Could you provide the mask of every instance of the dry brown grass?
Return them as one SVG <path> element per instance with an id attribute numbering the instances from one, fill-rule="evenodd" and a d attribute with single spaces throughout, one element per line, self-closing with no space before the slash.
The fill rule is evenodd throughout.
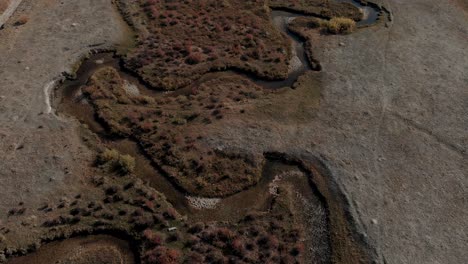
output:
<path id="1" fill-rule="evenodd" d="M 325 26 L 328 32 L 334 34 L 347 34 L 353 32 L 356 28 L 356 22 L 353 20 L 349 18 L 339 17 L 335 17 L 325 23 Z"/>
<path id="2" fill-rule="evenodd" d="M 123 174 L 129 174 L 133 172 L 135 168 L 135 160 L 132 156 L 128 155 L 124 155 L 120 154 L 117 150 L 113 149 L 107 149 L 98 155 L 97 160 L 98 164 L 103 165 L 107 165 L 110 169 L 115 170 Z"/>
<path id="3" fill-rule="evenodd" d="M 17 26 L 26 24 L 29 20 L 29 17 L 25 15 L 22 15 L 22 17 L 21 15 L 15 23 L 16 26 L 17 24 Z"/>

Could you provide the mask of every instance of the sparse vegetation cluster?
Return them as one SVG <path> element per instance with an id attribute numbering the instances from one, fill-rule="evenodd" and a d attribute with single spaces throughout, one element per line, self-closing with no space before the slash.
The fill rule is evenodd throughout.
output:
<path id="1" fill-rule="evenodd" d="M 189 263 L 302 263 L 302 256 L 304 249 L 304 245 L 301 241 L 302 236 L 300 230 L 293 228 L 284 216 L 278 214 L 266 215 L 252 214 L 247 216 L 240 222 L 234 226 L 217 223 L 213 223 L 207 224 L 199 223 L 191 225 L 188 230 L 189 238 L 187 242 Z"/>
<path id="2" fill-rule="evenodd" d="M 132 156 L 128 155 L 124 155 L 120 154 L 117 150 L 113 149 L 106 149 L 98 155 L 97 163 L 102 166 L 106 166 L 110 170 L 118 172 L 125 175 L 133 172 L 135 168 L 135 160 Z"/>
<path id="3" fill-rule="evenodd" d="M 19 26 L 26 24 L 29 20 L 29 17 L 25 15 L 23 15 L 19 17 L 14 24 L 14 25 Z"/>
<path id="4" fill-rule="evenodd" d="M 353 20 L 348 18 L 340 17 L 335 17 L 325 23 L 325 26 L 328 31 L 329 32 L 333 34 L 346 34 L 350 33 L 354 31 L 356 27 L 356 22 Z"/>
<path id="5" fill-rule="evenodd" d="M 137 179 L 109 175 L 109 176 L 94 176 L 85 196 L 78 194 L 69 199 L 65 198 L 45 204 L 36 209 L 31 208 L 36 214 L 42 216 L 38 220 L 40 231 L 43 232 L 42 241 L 50 241 L 69 237 L 79 233 L 91 234 L 105 231 L 118 233 L 123 232 L 137 244 L 142 263 L 303 263 L 304 248 L 302 226 L 296 224 L 295 214 L 291 210 L 290 195 L 278 196 L 274 199 L 269 212 L 252 212 L 238 222 L 189 223 L 166 201 L 165 197 Z M 7 258 L 17 254 L 22 254 L 40 247 L 40 243 L 34 243 L 23 249 L 1 251 Z M 0 230 L 3 234 L 7 234 L 8 229 L 3 227 Z M 15 214 L 15 221 L 19 221 L 21 215 Z M 24 224 L 24 229 L 32 226 Z"/>
<path id="6" fill-rule="evenodd" d="M 259 180 L 263 163 L 263 155 L 241 154 L 227 150 L 219 149 L 214 149 L 206 144 L 205 137 L 216 123 L 224 119 L 226 115 L 241 115 L 243 111 L 242 107 L 249 101 L 261 96 L 265 91 L 240 76 L 226 76 L 222 78 L 213 79 L 191 88 L 176 95 L 168 94 L 154 99 L 154 103 L 150 103 L 139 96 L 128 96 L 122 88 L 123 81 L 117 71 L 112 68 L 103 68 L 94 74 L 84 92 L 90 99 L 100 120 L 108 127 L 111 134 L 135 139 L 158 166 L 181 187 L 191 193 L 206 196 L 221 196 L 235 193 L 255 184 Z M 107 151 L 102 159 L 112 161 L 117 160 L 119 165 L 122 158 L 111 151 Z"/>
<path id="7" fill-rule="evenodd" d="M 350 18 L 342 17 L 334 17 L 329 20 L 327 20 L 311 17 L 300 17 L 294 19 L 288 26 L 289 30 L 297 34 L 302 36 L 307 39 L 308 37 L 307 31 L 309 30 L 318 29 L 325 33 L 338 34 L 347 34 L 351 33 L 356 30 L 356 22 Z"/>
<path id="8" fill-rule="evenodd" d="M 139 1 L 120 1 L 121 9 L 126 12 L 126 17 L 138 32 L 137 46 L 125 56 L 125 66 L 136 73 L 153 86 L 162 89 L 171 90 L 180 88 L 199 78 L 207 72 L 224 70 L 230 68 L 254 73 L 261 77 L 271 79 L 283 79 L 287 77 L 289 61 L 291 57 L 290 44 L 287 38 L 272 26 L 264 1 L 219 1 L 215 0 L 189 1 L 137 0 Z"/>
<path id="9" fill-rule="evenodd" d="M 358 21 L 362 18 L 362 14 L 359 9 L 350 3 L 340 3 L 335 1 L 325 0 L 270 0 L 269 3 L 270 7 L 277 9 L 282 9 L 294 11 L 326 19 L 331 19 L 334 17 L 344 17 L 349 18 L 353 20 Z"/>
<path id="10" fill-rule="evenodd" d="M 137 0 L 119 2 L 138 34 L 138 45 L 125 56 L 125 65 L 153 86 L 167 90 L 186 88 L 156 97 L 128 94 L 123 88 L 126 84 L 115 68 L 105 67 L 96 71 L 83 91 L 100 121 L 111 135 L 135 140 L 159 169 L 187 192 L 205 197 L 226 196 L 243 190 L 259 182 L 265 157 L 261 154 L 236 151 L 211 143 L 207 137 L 226 121 L 242 116 L 252 101 L 269 93 L 240 75 L 221 75 L 200 77 L 209 72 L 231 68 L 254 73 L 258 76 L 274 79 L 286 77 L 291 55 L 289 41 L 271 25 L 266 0 L 249 1 L 234 0 L 224 1 L 205 0 L 199 1 Z M 71 236 L 75 230 L 92 232 L 119 229 L 132 236 L 140 245 L 142 263 L 302 263 L 304 250 L 302 225 L 291 210 L 291 194 L 275 196 L 268 211 L 249 214 L 240 222 L 187 223 L 162 195 L 130 175 L 135 169 L 135 158 L 112 149 L 105 149 L 97 157 L 98 172 L 116 172 L 128 177 L 94 177 L 92 181 L 96 193 L 84 200 L 80 193 L 71 200 L 62 199 L 56 203 L 45 204 L 34 211 L 44 216 L 39 226 L 53 239 Z M 353 6 L 346 4 L 332 4 L 327 1 L 272 1 L 267 3 L 276 8 L 286 8 L 301 12 L 315 14 L 330 20 L 299 18 L 289 28 L 303 36 L 308 28 L 326 28 L 331 34 L 347 33 L 353 30 L 359 15 Z M 7 212 L 10 218 L 19 218 L 30 212 L 23 203 Z M 8 232 L 1 227 L 0 244 Z"/>

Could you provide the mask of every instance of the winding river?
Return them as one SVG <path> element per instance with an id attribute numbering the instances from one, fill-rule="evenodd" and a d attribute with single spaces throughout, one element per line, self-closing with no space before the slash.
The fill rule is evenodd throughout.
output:
<path id="1" fill-rule="evenodd" d="M 83 62 L 76 73 L 77 78 L 65 81 L 57 95 L 57 107 L 59 112 L 64 112 L 75 117 L 88 126 L 90 130 L 101 136 L 102 141 L 108 146 L 117 149 L 121 152 L 130 154 L 136 158 L 138 176 L 166 195 L 167 199 L 180 211 L 189 214 L 193 220 L 206 221 L 234 219 L 253 209 L 260 210 L 266 210 L 271 197 L 268 191 L 273 180 L 279 174 L 296 169 L 271 160 L 265 165 L 263 176 L 260 182 L 252 188 L 224 199 L 205 199 L 197 197 L 188 197 L 166 178 L 156 171 L 148 158 L 143 155 L 138 145 L 130 140 L 118 140 L 106 138 L 106 133 L 103 127 L 95 120 L 93 108 L 87 103 L 86 98 L 82 95 L 81 90 L 95 71 L 103 67 L 113 67 L 120 70 L 120 74 L 128 83 L 129 87 L 138 93 L 151 96 L 164 96 L 163 92 L 156 91 L 149 89 L 135 77 L 121 68 L 119 59 L 109 52 L 95 54 Z M 278 81 L 252 80 L 256 83 L 270 89 L 292 86 L 298 77 L 311 69 L 305 50 L 304 43 L 298 36 L 288 30 L 288 24 L 295 18 L 303 15 L 284 11 L 273 10 L 271 14 L 272 20 L 276 27 L 291 38 L 293 53 L 289 75 L 287 79 Z M 378 11 L 372 7 L 360 5 L 356 0 L 339 0 L 339 2 L 349 2 L 359 7 L 363 14 L 363 20 L 357 24 L 362 25 L 368 25 L 374 23 L 378 17 Z M 301 182 L 300 178 L 295 178 L 290 183 L 299 191 L 303 197 L 308 197 L 312 200 L 313 194 L 309 188 L 304 189 L 303 186 L 308 186 L 307 182 Z"/>
<path id="2" fill-rule="evenodd" d="M 64 112 L 75 117 L 90 128 L 90 130 L 101 136 L 101 139 L 105 145 L 136 157 L 137 176 L 147 182 L 166 197 L 181 213 L 190 215 L 190 221 L 236 221 L 252 210 L 267 212 L 275 195 L 275 188 L 280 185 L 291 189 L 294 195 L 292 199 L 298 211 L 302 212 L 304 221 L 307 228 L 314 231 L 314 242 L 310 237 L 308 242 L 317 252 L 311 254 L 318 256 L 330 253 L 330 245 L 328 232 L 326 204 L 320 198 L 303 172 L 296 166 L 288 165 L 278 160 L 268 159 L 263 170 L 263 175 L 259 183 L 251 188 L 242 192 L 223 199 L 208 199 L 188 196 L 157 171 L 135 142 L 126 139 L 122 140 L 108 139 L 104 129 L 94 118 L 94 109 L 87 103 L 86 98 L 81 94 L 81 89 L 95 71 L 101 68 L 110 66 L 120 70 L 120 74 L 128 82 L 129 88 L 137 93 L 152 96 L 164 96 L 164 93 L 149 89 L 136 78 L 120 67 L 120 59 L 115 57 L 112 53 L 99 53 L 93 55 L 82 63 L 76 74 L 77 78 L 65 81 L 63 85 L 57 92 L 55 101 L 59 112 Z M 271 11 L 272 20 L 276 27 L 287 35 L 291 39 L 293 52 L 289 76 L 286 80 L 274 81 L 268 81 L 250 78 L 256 83 L 269 89 L 274 89 L 292 86 L 299 76 L 308 71 L 312 70 L 305 51 L 304 43 L 299 37 L 288 30 L 288 24 L 293 19 L 302 15 L 284 11 Z M 350 2 L 358 6 L 363 12 L 364 18 L 358 25 L 369 25 L 375 22 L 378 17 L 378 11 L 371 7 L 361 5 L 355 1 L 342 0 L 339 2 Z"/>

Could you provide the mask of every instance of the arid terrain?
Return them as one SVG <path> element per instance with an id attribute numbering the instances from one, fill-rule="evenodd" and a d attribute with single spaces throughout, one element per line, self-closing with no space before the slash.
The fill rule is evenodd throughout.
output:
<path id="1" fill-rule="evenodd" d="M 0 1 L 0 263 L 402 263 L 466 263 L 467 253 L 468 105 L 468 12 L 465 0 L 364 1 L 342 0 L 225 0 L 134 0 L 61 0 Z"/>

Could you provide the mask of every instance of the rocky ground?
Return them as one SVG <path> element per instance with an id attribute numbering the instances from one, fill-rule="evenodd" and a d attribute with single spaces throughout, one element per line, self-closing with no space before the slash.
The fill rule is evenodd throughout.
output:
<path id="1" fill-rule="evenodd" d="M 320 157 L 328 167 L 334 180 L 350 202 L 350 209 L 357 223 L 357 228 L 376 249 L 379 263 L 462 263 L 466 261 L 466 203 L 468 127 L 468 97 L 466 73 L 468 69 L 466 42 L 468 34 L 466 27 L 467 20 L 466 1 L 451 1 L 421 0 L 409 1 L 390 0 L 381 2 L 392 12 L 392 21 L 380 26 L 367 28 L 346 36 L 314 36 L 313 51 L 324 70 L 310 74 L 301 80 L 302 84 L 280 96 L 260 98 L 246 114 L 253 119 L 225 120 L 204 142 L 212 147 L 232 148 L 259 152 L 278 151 L 309 159 Z M 8 211 L 22 202 L 28 205 L 24 216 L 34 215 L 33 209 L 46 202 L 75 195 L 83 186 L 93 154 L 81 141 L 77 122 L 54 113 L 48 102 L 53 82 L 59 80 L 63 71 L 71 72 L 80 58 L 91 49 L 111 47 L 123 42 L 130 33 L 109 0 L 90 1 L 24 0 L 17 11 L 0 32 L 0 165 L 0 223 L 8 221 Z M 22 15 L 28 16 L 27 24 L 14 26 L 14 22 Z"/>

